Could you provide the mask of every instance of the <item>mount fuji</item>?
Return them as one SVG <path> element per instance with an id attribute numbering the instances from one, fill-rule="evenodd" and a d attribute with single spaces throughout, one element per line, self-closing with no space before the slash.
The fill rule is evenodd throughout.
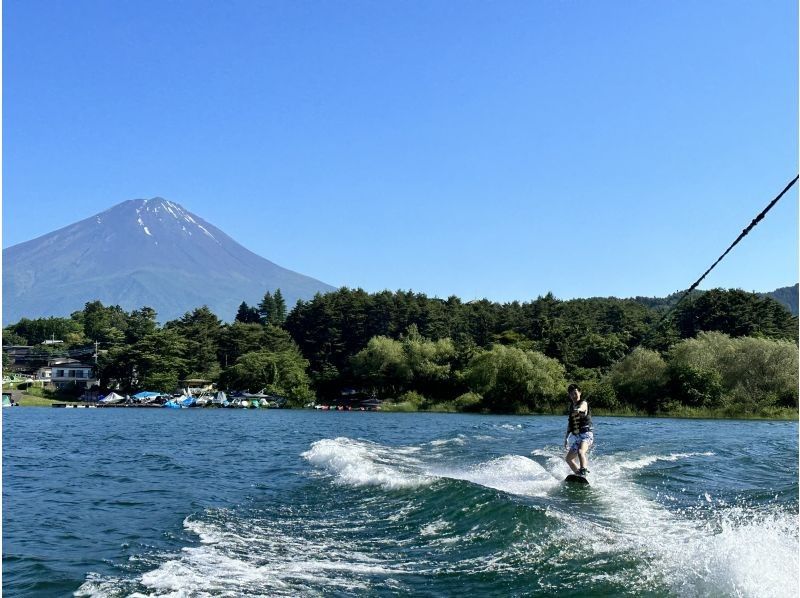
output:
<path id="1" fill-rule="evenodd" d="M 217 228 L 176 203 L 158 197 L 125 201 L 101 213 L 37 238 L 3 250 L 3 324 L 13 323 L 24 317 L 68 316 L 89 301 L 99 300 L 105 305 L 119 305 L 127 311 L 147 306 L 155 309 L 161 322 L 176 318 L 197 307 L 206 305 L 223 321 L 232 321 L 242 300 L 257 306 L 267 290 L 274 291 L 279 288 L 290 310 L 298 299 L 310 299 L 314 294 L 335 290 L 330 285 L 282 267 L 248 250 Z"/>

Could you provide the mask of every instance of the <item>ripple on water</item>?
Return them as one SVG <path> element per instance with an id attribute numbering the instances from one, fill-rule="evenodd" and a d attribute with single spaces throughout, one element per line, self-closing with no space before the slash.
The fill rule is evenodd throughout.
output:
<path id="1" fill-rule="evenodd" d="M 563 418 L 537 417 L 524 418 L 418 414 L 328 414 L 304 412 L 224 413 L 141 413 L 109 410 L 84 417 L 29 410 L 4 421 L 4 593 L 19 595 L 146 596 L 193 595 L 451 595 L 468 591 L 476 595 L 581 595 L 587 588 L 604 595 L 670 595 L 793 596 L 797 594 L 797 483 L 764 461 L 775 453 L 797 460 L 796 423 L 765 427 L 727 422 L 723 427 L 693 422 L 598 418 L 598 445 L 590 456 L 592 486 L 580 490 L 560 483 L 567 471 L 562 452 Z M 764 438 L 768 429 L 769 451 L 756 448 Z"/>

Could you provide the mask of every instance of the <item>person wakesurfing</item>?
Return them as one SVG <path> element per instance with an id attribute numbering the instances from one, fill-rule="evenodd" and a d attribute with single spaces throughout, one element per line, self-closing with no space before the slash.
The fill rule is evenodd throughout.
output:
<path id="1" fill-rule="evenodd" d="M 570 384 L 567 390 L 571 402 L 569 412 L 568 426 L 564 442 L 564 447 L 569 449 L 565 459 L 572 471 L 578 476 L 585 477 L 589 472 L 588 468 L 587 451 L 593 443 L 593 430 L 590 410 L 587 401 L 581 398 L 581 391 L 577 384 Z M 580 467 L 574 462 L 577 456 Z"/>

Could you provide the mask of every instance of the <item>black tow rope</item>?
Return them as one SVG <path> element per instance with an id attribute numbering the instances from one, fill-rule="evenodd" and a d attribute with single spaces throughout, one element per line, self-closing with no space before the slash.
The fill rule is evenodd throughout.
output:
<path id="1" fill-rule="evenodd" d="M 691 285 L 672 306 L 663 315 L 659 321 L 651 328 L 650 333 L 659 327 L 664 321 L 693 290 L 695 290 L 700 283 L 718 264 L 765 216 L 769 211 L 797 182 L 800 177 L 800 175 L 796 175 L 786 186 L 752 221 L 739 235 L 736 239 L 714 263 L 704 272 L 700 278 Z M 647 338 L 648 334 L 643 338 Z"/>

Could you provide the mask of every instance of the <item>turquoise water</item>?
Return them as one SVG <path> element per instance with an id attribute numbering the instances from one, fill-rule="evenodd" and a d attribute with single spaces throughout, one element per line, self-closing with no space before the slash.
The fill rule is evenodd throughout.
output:
<path id="1" fill-rule="evenodd" d="M 562 484 L 567 469 L 561 458 L 565 418 L 259 410 L 66 410 L 25 408 L 3 410 L 3 594 L 10 596 L 453 596 L 599 595 L 628 596 L 794 596 L 798 595 L 798 423 L 615 418 L 595 417 L 597 444 L 591 456 L 591 487 Z"/>

